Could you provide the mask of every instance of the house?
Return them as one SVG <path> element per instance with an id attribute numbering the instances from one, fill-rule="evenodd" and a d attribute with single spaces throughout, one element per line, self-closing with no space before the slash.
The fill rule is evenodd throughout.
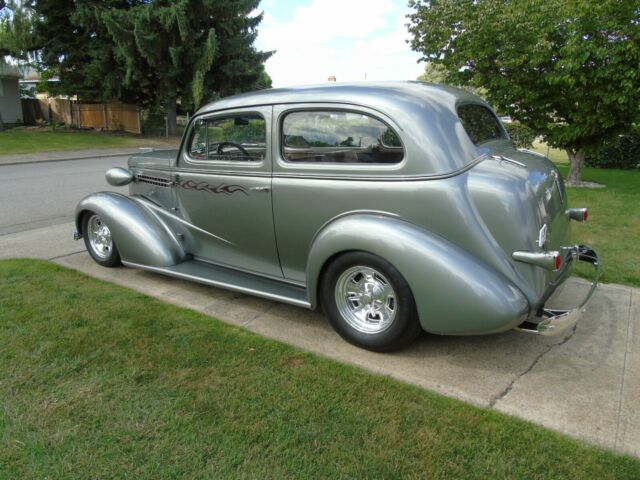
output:
<path id="1" fill-rule="evenodd" d="M 6 64 L 0 63 L 0 126 L 8 124 L 16 124 L 22 122 L 22 112 L 21 99 L 18 80 L 23 76 L 16 67 Z"/>

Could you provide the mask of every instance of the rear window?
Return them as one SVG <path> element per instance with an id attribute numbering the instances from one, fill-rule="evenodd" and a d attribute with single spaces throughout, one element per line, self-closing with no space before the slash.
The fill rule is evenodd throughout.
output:
<path id="1" fill-rule="evenodd" d="M 498 120 L 491 110 L 481 105 L 469 104 L 458 106 L 457 112 L 462 124 L 473 143 L 477 145 L 490 140 L 501 139 L 508 139 Z"/>
<path id="2" fill-rule="evenodd" d="M 396 133 L 386 124 L 365 114 L 341 111 L 323 110 L 291 112 L 285 116 L 282 126 L 283 157 L 287 160 L 294 162 L 391 164 L 400 162 L 404 155 L 402 145 Z"/>

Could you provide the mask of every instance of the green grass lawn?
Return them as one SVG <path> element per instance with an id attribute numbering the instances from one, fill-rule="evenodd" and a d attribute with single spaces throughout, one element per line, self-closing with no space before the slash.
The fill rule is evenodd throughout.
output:
<path id="1" fill-rule="evenodd" d="M 569 162 L 567 154 L 565 150 L 550 147 L 545 143 L 537 140 L 533 142 L 533 150 L 538 152 L 546 156 L 551 159 L 554 163 L 559 164 L 568 164 Z"/>
<path id="2" fill-rule="evenodd" d="M 14 260 L 0 262 L 0 478 L 417 478 L 638 479 L 640 461 L 591 446 L 497 412 L 478 408 L 309 354 L 204 316 L 42 261 Z"/>
<path id="3" fill-rule="evenodd" d="M 589 207 L 589 220 L 582 224 L 573 221 L 572 230 L 574 243 L 585 243 L 593 246 L 600 255 L 604 272 L 601 280 L 605 282 L 624 284 L 640 287 L 640 250 L 637 245 L 640 234 L 640 172 L 632 171 L 586 168 L 583 173 L 583 180 L 605 184 L 606 188 L 599 189 L 579 188 L 567 188 L 569 202 L 572 207 Z M 593 269 L 586 267 L 577 269 L 577 274 L 589 278 Z M 562 174 L 567 175 L 568 165 L 559 165 Z"/>
<path id="4" fill-rule="evenodd" d="M 0 132 L 0 155 L 43 152 L 49 151 L 76 150 L 99 148 L 140 147 L 166 145 L 170 143 L 162 139 L 141 138 L 133 135 L 67 130 L 52 131 L 44 129 L 29 129 L 17 128 Z M 172 140 L 172 144 L 176 144 L 178 140 Z"/>

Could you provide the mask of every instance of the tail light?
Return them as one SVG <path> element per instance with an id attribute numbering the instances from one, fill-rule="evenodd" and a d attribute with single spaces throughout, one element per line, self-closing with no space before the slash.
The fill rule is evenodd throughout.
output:
<path id="1" fill-rule="evenodd" d="M 560 251 L 540 252 L 517 251 L 512 253 L 512 258 L 517 261 L 531 264 L 542 267 L 549 270 L 556 271 L 562 267 L 563 261 L 562 255 Z"/>
<path id="2" fill-rule="evenodd" d="M 588 220 L 588 209 L 586 208 L 571 208 L 566 211 L 567 216 L 571 219 L 578 221 L 583 222 Z"/>

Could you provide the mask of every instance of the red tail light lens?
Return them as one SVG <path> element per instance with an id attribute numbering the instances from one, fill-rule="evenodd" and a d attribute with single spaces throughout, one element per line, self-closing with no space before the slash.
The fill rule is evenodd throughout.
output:
<path id="1" fill-rule="evenodd" d="M 586 208 L 584 211 L 583 217 L 583 221 L 587 221 L 589 216 L 588 211 Z"/>
<path id="2" fill-rule="evenodd" d="M 562 259 L 561 255 L 557 254 L 555 258 L 555 270 L 559 270 L 562 265 Z"/>

